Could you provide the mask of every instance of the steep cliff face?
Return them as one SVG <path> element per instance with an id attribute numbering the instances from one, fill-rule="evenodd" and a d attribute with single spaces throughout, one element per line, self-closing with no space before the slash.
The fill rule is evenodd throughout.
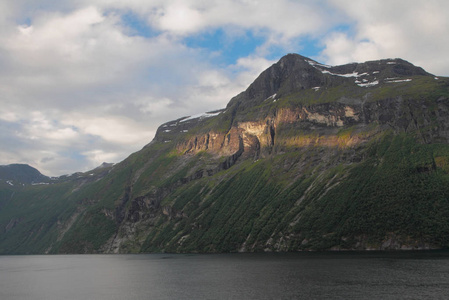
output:
<path id="1" fill-rule="evenodd" d="M 262 150 L 262 154 L 269 154 L 277 143 L 284 143 L 286 139 L 277 137 L 277 128 L 282 127 L 287 125 L 301 127 L 310 133 L 314 131 L 314 126 L 321 126 L 331 134 L 336 134 L 336 129 L 345 126 L 360 124 L 366 124 L 361 121 L 359 114 L 361 114 L 360 107 L 340 104 L 334 105 L 321 105 L 308 107 L 282 108 L 276 111 L 273 116 L 270 116 L 258 121 L 236 122 L 232 128 L 226 133 L 210 132 L 192 136 L 178 143 L 176 147 L 178 151 L 187 154 L 195 154 L 201 151 L 207 151 L 218 156 L 227 156 L 232 155 L 240 151 L 246 154 L 258 156 Z"/>
<path id="2" fill-rule="evenodd" d="M 380 130 L 392 130 L 397 133 L 403 132 L 417 134 L 422 142 L 449 142 L 448 120 L 448 98 L 440 97 L 436 103 L 427 103 L 422 100 L 405 100 L 401 97 L 391 99 L 383 99 L 379 101 L 368 102 L 363 100 L 357 101 L 351 100 L 351 104 L 338 102 L 312 105 L 299 105 L 295 107 L 283 108 L 278 108 L 270 115 L 257 121 L 236 121 L 228 132 L 219 132 L 211 131 L 187 137 L 176 143 L 176 149 L 185 154 L 196 154 L 204 150 L 216 156 L 244 155 L 244 157 L 256 157 L 273 154 L 273 150 L 279 149 L 278 145 L 285 145 L 301 147 L 308 145 L 324 145 L 344 147 L 354 146 L 368 139 L 361 135 L 353 134 L 350 139 L 338 137 L 337 133 L 343 128 L 352 127 L 353 131 L 357 129 L 363 131 L 366 127 L 375 125 Z M 285 134 L 285 128 L 299 129 L 294 133 Z"/>
<path id="3" fill-rule="evenodd" d="M 181 118 L 161 125 L 153 141 L 141 150 L 93 179 L 67 179 L 45 188 L 24 190 L 0 190 L 6 210 L 0 210 L 0 227 L 5 229 L 0 236 L 0 253 L 46 252 L 51 253 L 88 253 L 97 252 L 118 253 L 162 251 L 183 252 L 274 251 L 364 249 L 428 249 L 449 247 L 449 78 L 436 77 L 401 59 L 391 59 L 338 66 L 327 66 L 299 55 L 289 54 L 265 71 L 243 92 L 232 99 L 226 108 L 196 116 Z M 35 211 L 42 212 L 37 219 L 30 213 L 12 213 L 15 207 L 23 207 L 28 200 Z M 56 207 L 49 215 L 47 207 Z M 36 239 L 44 242 L 34 247 Z"/>

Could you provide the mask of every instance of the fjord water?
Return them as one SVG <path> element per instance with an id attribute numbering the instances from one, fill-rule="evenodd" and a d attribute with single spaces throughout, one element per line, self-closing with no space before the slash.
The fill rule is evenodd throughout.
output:
<path id="1" fill-rule="evenodd" d="M 35 300 L 72 299 L 208 299 L 445 299 L 449 296 L 449 252 L 397 252 L 395 253 L 300 253 L 278 254 L 230 254 L 208 255 L 156 254 L 126 255 L 70 255 L 0 256 L 0 299 L 31 299 Z"/>

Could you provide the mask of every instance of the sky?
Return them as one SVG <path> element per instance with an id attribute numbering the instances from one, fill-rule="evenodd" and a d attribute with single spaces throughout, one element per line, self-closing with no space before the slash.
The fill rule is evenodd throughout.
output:
<path id="1" fill-rule="evenodd" d="M 387 58 L 403 58 L 433 74 L 441 76 L 449 76 L 449 1 L 442 0 L 183 0 L 6 0 L 0 2 L 0 164 L 27 163 L 50 177 L 93 169 L 103 162 L 118 163 L 151 141 L 159 125 L 181 117 L 224 108 L 231 98 L 247 88 L 260 73 L 288 53 L 297 53 L 327 64 L 334 65 Z"/>

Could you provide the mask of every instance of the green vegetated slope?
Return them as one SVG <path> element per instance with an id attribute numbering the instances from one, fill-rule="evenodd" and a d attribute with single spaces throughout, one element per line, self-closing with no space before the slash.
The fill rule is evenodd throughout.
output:
<path id="1" fill-rule="evenodd" d="M 0 211 L 0 223 L 2 230 L 0 237 L 0 253 L 12 253 L 16 254 L 31 253 L 44 253 L 57 239 L 59 222 L 69 217 L 74 211 L 74 199 L 66 194 L 71 190 L 69 184 L 57 184 L 49 186 L 33 186 L 8 188 L 4 186 L 0 189 L 2 199 Z"/>
<path id="2" fill-rule="evenodd" d="M 35 185 L 25 184 L 17 184 L 11 185 L 0 182 L 0 229 L 0 254 L 25 254 L 48 253 L 58 253 L 61 241 L 72 226 L 81 218 L 87 218 L 97 212 L 96 202 L 89 200 L 99 195 L 115 197 L 116 190 L 112 189 L 108 186 L 108 181 L 100 180 L 109 170 L 95 170 L 85 173 L 76 173 L 71 176 L 63 176 L 48 184 L 39 184 Z M 91 240 L 99 243 L 104 243 L 112 232 L 99 227 L 95 223 L 95 237 Z M 102 233 L 109 235 L 101 241 Z M 112 231 L 116 228 L 114 223 Z"/>
<path id="3" fill-rule="evenodd" d="M 379 249 L 392 247 L 391 242 L 409 248 L 447 247 L 449 240 L 449 196 L 447 167 L 445 163 L 449 157 L 449 147 L 445 145 L 424 145 L 417 143 L 414 138 L 405 134 L 395 135 L 385 133 L 364 150 L 365 159 L 357 163 L 336 163 L 331 167 L 317 165 L 298 173 L 298 169 L 306 160 L 307 152 L 290 154 L 273 159 L 265 159 L 254 162 L 249 161 L 224 174 L 216 175 L 216 182 L 206 179 L 189 184 L 176 194 L 170 205 L 184 215 L 165 220 L 156 226 L 147 237 L 140 251 L 200 252 L 245 251 L 293 251 L 311 249 Z M 286 171 L 282 166 L 288 161 L 289 167 Z"/>
<path id="4" fill-rule="evenodd" d="M 0 253 L 116 253 L 171 252 L 298 251 L 304 250 L 427 249 L 449 247 L 449 82 L 447 78 L 437 78 L 401 60 L 356 64 L 325 69 L 299 56 L 288 56 L 262 74 L 248 90 L 232 99 L 227 108 L 211 117 L 193 120 L 179 119 L 162 125 L 152 143 L 106 171 L 62 179 L 48 185 L 13 187 L 0 181 Z M 359 86 L 349 74 L 361 74 L 371 81 L 380 81 L 371 87 Z"/>

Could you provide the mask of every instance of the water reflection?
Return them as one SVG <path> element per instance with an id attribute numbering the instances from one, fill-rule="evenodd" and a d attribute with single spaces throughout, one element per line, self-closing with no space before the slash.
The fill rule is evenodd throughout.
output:
<path id="1" fill-rule="evenodd" d="M 68 255 L 46 256 L 0 256 L 0 299 L 100 299 L 294 299 L 396 299 L 400 298 L 417 299 L 427 298 L 444 300 L 449 293 L 449 253 L 444 252 L 396 253 L 319 253 L 188 255 L 155 254 L 141 255 Z"/>

